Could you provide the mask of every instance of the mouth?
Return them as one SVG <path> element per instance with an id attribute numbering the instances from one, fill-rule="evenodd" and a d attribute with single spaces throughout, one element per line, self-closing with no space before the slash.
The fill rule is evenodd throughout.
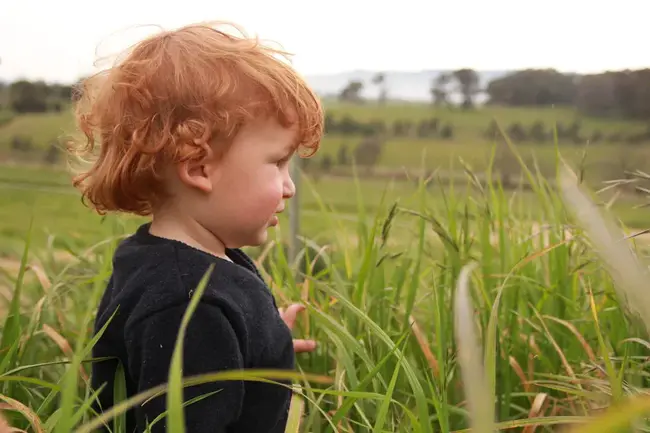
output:
<path id="1" fill-rule="evenodd" d="M 269 226 L 277 226 L 279 223 L 279 214 L 280 214 L 285 211 L 284 207 L 280 209 L 275 211 L 274 215 L 271 218 L 269 222 Z"/>

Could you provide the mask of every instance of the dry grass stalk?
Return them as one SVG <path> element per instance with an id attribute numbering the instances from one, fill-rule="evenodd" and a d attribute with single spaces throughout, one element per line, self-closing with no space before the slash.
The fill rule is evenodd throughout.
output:
<path id="1" fill-rule="evenodd" d="M 414 317 L 409 315 L 409 320 L 411 324 L 411 328 L 426 359 L 433 373 L 434 377 L 439 377 L 439 365 L 434 355 L 430 349 L 429 343 Z"/>

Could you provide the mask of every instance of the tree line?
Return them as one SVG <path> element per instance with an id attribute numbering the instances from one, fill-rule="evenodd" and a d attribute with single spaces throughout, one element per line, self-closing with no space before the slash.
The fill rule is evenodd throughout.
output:
<path id="1" fill-rule="evenodd" d="M 560 72 L 554 69 L 527 69 L 512 72 L 490 81 L 482 89 L 479 75 L 474 69 L 463 68 L 455 71 L 438 74 L 431 82 L 430 92 L 432 103 L 436 106 L 450 106 L 449 96 L 452 91 L 457 91 L 462 96 L 461 109 L 472 109 L 475 105 L 475 99 L 478 94 L 485 93 L 488 105 L 508 106 L 512 107 L 567 106 L 575 107 L 582 114 L 597 117 L 611 117 L 641 120 L 650 119 L 650 69 L 611 71 L 601 73 L 584 75 Z M 362 102 L 361 93 L 365 84 L 358 80 L 352 80 L 340 92 L 339 99 L 343 101 Z M 379 103 L 386 102 L 388 91 L 384 73 L 378 73 L 373 79 L 371 84 L 379 86 L 380 92 Z"/>
<path id="2" fill-rule="evenodd" d="M 529 69 L 516 71 L 490 81 L 483 89 L 478 74 L 474 69 L 465 68 L 437 75 L 431 82 L 430 94 L 432 103 L 437 106 L 450 106 L 449 95 L 456 90 L 462 97 L 461 108 L 472 109 L 475 105 L 475 98 L 480 93 L 486 93 L 488 105 L 519 107 L 532 106 L 572 106 L 585 115 L 600 117 L 614 117 L 630 119 L 650 119 L 650 69 L 614 71 L 584 75 L 563 73 L 553 69 Z M 74 85 L 60 84 L 51 84 L 41 81 L 20 80 L 10 83 L 0 83 L 0 111 L 9 110 L 18 113 L 61 111 L 73 97 Z M 362 102 L 361 93 L 365 83 L 353 79 L 339 92 L 339 99 L 350 102 Z M 370 84 L 379 88 L 378 103 L 384 103 L 390 98 L 385 73 L 380 72 L 373 77 Z"/>
<path id="3" fill-rule="evenodd" d="M 650 119 L 650 69 L 615 71 L 588 75 L 564 74 L 552 69 L 526 70 L 516 72 L 490 82 L 486 89 L 490 104 L 514 106 L 534 106 L 567 105 L 576 107 L 583 114 L 599 117 L 615 117 L 642 120 Z"/>
<path id="4" fill-rule="evenodd" d="M 9 110 L 19 114 L 26 113 L 38 113 L 54 111 L 61 111 L 71 101 L 73 94 L 73 86 L 69 85 L 56 83 L 50 84 L 43 81 L 39 81 L 20 80 L 10 83 L 6 83 L 0 82 L 0 110 Z"/>

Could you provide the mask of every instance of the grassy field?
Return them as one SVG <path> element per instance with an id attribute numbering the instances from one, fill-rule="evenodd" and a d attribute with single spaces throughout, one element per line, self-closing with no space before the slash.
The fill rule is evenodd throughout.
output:
<path id="1" fill-rule="evenodd" d="M 395 169 L 420 169 L 423 165 L 430 170 L 449 167 L 450 161 L 457 161 L 460 157 L 478 171 L 486 170 L 495 143 L 485 138 L 482 134 L 494 118 L 505 129 L 514 122 L 519 122 L 528 129 L 535 121 L 542 121 L 549 132 L 557 122 L 568 124 L 578 119 L 586 136 L 590 136 L 595 130 L 607 135 L 616 133 L 627 134 L 638 133 L 647 129 L 647 124 L 640 122 L 611 120 L 580 117 L 571 108 L 511 108 L 489 107 L 466 112 L 455 109 L 435 108 L 419 104 L 390 104 L 382 107 L 372 103 L 361 105 L 328 103 L 326 107 L 328 113 L 336 119 L 349 116 L 359 121 L 383 120 L 390 123 L 396 120 L 409 120 L 414 122 L 435 117 L 443 124 L 450 123 L 454 128 L 454 140 L 444 140 L 437 138 L 391 138 L 386 141 L 378 166 Z M 46 149 L 52 141 L 63 136 L 75 134 L 74 124 L 70 111 L 17 116 L 9 123 L 0 127 L 0 156 L 11 157 L 11 141 L 16 136 L 30 137 L 35 149 Z M 599 181 L 620 173 L 619 166 L 624 163 L 633 165 L 637 168 L 650 168 L 650 152 L 646 146 L 604 142 L 589 145 L 586 163 L 590 176 Z M 518 145 L 520 153 L 530 161 L 536 159 L 544 173 L 551 175 L 554 171 L 556 152 L 554 143 L 536 144 L 525 142 Z M 360 141 L 360 137 L 344 137 L 330 133 L 324 140 L 318 159 L 328 154 L 334 156 L 342 144 L 353 147 Z M 585 149 L 583 144 L 568 143 L 560 140 L 558 146 L 564 157 L 573 162 L 581 160 Z M 39 160 L 43 158 L 37 154 L 30 157 Z"/>
<path id="2" fill-rule="evenodd" d="M 362 196 L 371 207 L 377 204 L 383 191 L 390 183 L 390 174 L 401 170 L 414 171 L 424 167 L 431 172 L 438 170 L 446 176 L 453 172 L 463 189 L 468 180 L 462 171 L 461 159 L 479 175 L 486 170 L 495 144 L 482 137 L 483 131 L 493 118 L 506 126 L 515 121 L 528 126 L 536 121 L 542 121 L 550 128 L 557 121 L 567 124 L 578 118 L 575 112 L 568 108 L 518 109 L 491 107 L 468 112 L 410 104 L 379 106 L 372 104 L 356 105 L 328 102 L 326 111 L 336 119 L 349 116 L 359 121 L 384 120 L 390 122 L 401 119 L 415 121 L 435 117 L 456 127 L 454 140 L 406 138 L 389 139 L 384 146 L 381 158 L 374 173 L 388 173 L 385 177 L 361 178 Z M 69 186 L 69 177 L 61 168 L 39 165 L 35 170 L 21 164 L 13 167 L 6 165 L 0 167 L 0 204 L 0 235 L 6 240 L 0 252 L 14 251 L 20 247 L 29 212 L 35 212 L 38 222 L 37 245 L 43 245 L 46 232 L 70 234 L 70 239 L 99 239 L 106 234 L 100 218 L 83 208 Z M 648 146 L 605 143 L 589 145 L 585 154 L 585 146 L 559 142 L 557 150 L 553 144 L 523 144 L 516 146 L 530 168 L 536 162 L 542 173 L 552 181 L 556 166 L 558 149 L 566 160 L 585 169 L 587 182 L 601 188 L 603 180 L 620 177 L 624 169 L 645 169 L 646 161 L 650 162 Z M 53 139 L 75 131 L 71 114 L 66 111 L 59 113 L 33 114 L 16 117 L 0 128 L 0 153 L 11 157 L 11 139 L 16 136 L 30 137 L 35 147 L 44 151 Z M 317 213 L 319 209 L 314 194 L 319 194 L 333 207 L 344 214 L 357 212 L 356 196 L 349 194 L 353 179 L 326 177 L 304 190 L 301 200 L 304 209 L 304 227 L 306 234 L 323 233 L 322 222 Z M 625 223 L 636 228 L 646 228 L 645 210 L 636 207 L 644 202 L 640 197 L 622 196 L 614 203 L 612 209 Z M 646 126 L 640 122 L 579 118 L 586 133 L 598 130 L 606 134 L 624 132 L 631 133 L 644 130 Z M 330 134 L 324 139 L 321 150 L 312 165 L 325 155 L 335 156 L 342 143 L 352 147 L 361 139 Z M 393 184 L 387 199 L 400 198 L 403 203 L 410 204 L 414 183 L 398 182 Z M 519 195 L 530 203 L 524 208 L 536 219 L 536 199 L 525 192 Z M 433 200 L 443 199 L 444 187 L 429 189 Z M 131 228 L 139 219 L 127 219 L 126 225 Z M 509 163 L 519 169 L 518 163 L 511 157 Z M 31 159 L 42 161 L 42 155 Z M 346 222 L 346 227 L 355 225 Z"/>
<path id="3" fill-rule="evenodd" d="M 326 105 L 327 113 L 337 120 L 347 116 L 361 122 L 382 120 L 390 123 L 399 120 L 417 121 L 437 117 L 442 124 L 450 123 L 454 128 L 454 140 L 406 138 L 391 138 L 384 144 L 381 158 L 371 177 L 360 170 L 362 196 L 372 210 L 379 201 L 385 188 L 389 188 L 387 200 L 400 199 L 405 206 L 413 203 L 414 182 L 391 182 L 391 175 L 410 170 L 415 178 L 422 167 L 431 173 L 438 170 L 442 183 L 436 178 L 428 190 L 432 200 L 444 200 L 445 188 L 444 181 L 453 175 L 461 192 L 467 190 L 467 180 L 461 160 L 479 176 L 487 169 L 495 145 L 481 135 L 493 118 L 505 127 L 516 121 L 526 126 L 540 120 L 550 129 L 555 122 L 570 123 L 578 119 L 587 135 L 596 130 L 606 133 L 633 133 L 645 130 L 646 124 L 638 122 L 582 118 L 569 108 L 511 108 L 489 107 L 466 112 L 460 110 L 436 108 L 419 104 L 344 104 L 328 101 Z M 101 239 L 106 233 L 102 219 L 82 206 L 76 193 L 70 187 L 70 176 L 59 166 L 44 166 L 38 150 L 45 151 L 53 139 L 72 133 L 75 126 L 69 109 L 59 113 L 19 115 L 0 127 L 0 154 L 12 159 L 11 141 L 15 136 L 29 137 L 37 150 L 24 157 L 36 164 L 30 168 L 23 162 L 13 166 L 7 164 L 0 166 L 0 237 L 5 240 L 0 248 L 0 253 L 16 255 L 21 246 L 29 214 L 34 212 L 37 222 L 36 245 L 43 245 L 49 233 L 66 234 L 66 238 L 78 242 Z M 606 142 L 585 146 L 560 142 L 557 147 L 553 144 L 519 144 L 516 148 L 530 168 L 536 166 L 551 183 L 554 179 L 558 153 L 576 167 L 585 169 L 585 180 L 595 188 L 602 188 L 604 180 L 622 177 L 623 170 L 645 169 L 650 154 L 647 146 L 618 144 Z M 355 181 L 348 177 L 316 176 L 309 170 L 312 186 L 305 185 L 301 200 L 304 233 L 308 235 L 318 233 L 323 237 L 331 237 L 331 233 L 325 231 L 319 213 L 317 194 L 341 214 L 343 227 L 354 228 L 349 216 L 357 211 L 357 197 L 349 193 Z M 610 208 L 626 225 L 643 230 L 647 225 L 643 197 L 626 194 L 616 198 Z M 312 166 L 326 155 L 335 156 L 341 145 L 354 146 L 361 138 L 328 134 Z M 527 214 L 517 216 L 537 220 L 540 213 L 534 196 L 527 192 L 508 191 L 508 196 L 518 195 L 528 204 L 522 208 Z M 132 228 L 140 219 L 124 218 L 125 227 Z M 508 163 L 520 172 L 520 165 L 508 151 L 510 155 Z M 612 199 L 612 191 L 601 198 L 605 201 Z"/>
<path id="4" fill-rule="evenodd" d="M 82 203 L 79 192 L 70 186 L 70 175 L 64 170 L 42 167 L 14 166 L 0 166 L 0 238 L 4 240 L 0 248 L 0 255 L 18 257 L 23 247 L 25 234 L 33 214 L 35 225 L 33 244 L 39 248 L 49 243 L 65 249 L 78 245 L 97 242 L 109 235 L 114 226 L 112 220 L 117 220 L 126 232 L 131 231 L 145 219 L 128 216 L 110 216 L 106 219 L 92 211 Z M 399 201 L 400 205 L 410 207 L 418 203 L 417 182 L 391 181 L 387 179 L 358 179 L 359 193 L 351 194 L 357 187 L 353 178 L 324 177 L 316 181 L 309 177 L 303 177 L 299 199 L 301 204 L 302 232 L 306 235 L 325 242 L 338 238 L 356 239 L 355 233 L 360 200 L 372 213 L 383 199 L 387 203 Z M 511 202 L 510 210 L 513 217 L 535 221 L 543 219 L 544 215 L 535 194 L 530 191 L 509 191 L 505 194 Z M 615 201 L 611 208 L 612 213 L 633 230 L 647 229 L 646 208 L 640 208 L 638 199 L 624 196 Z M 451 191 L 447 184 L 437 184 L 433 179 L 426 190 L 427 199 L 433 203 L 444 203 Z M 453 194 L 472 200 L 480 199 L 480 192 L 476 187 L 472 187 L 467 177 L 466 183 L 455 187 Z M 336 217 L 341 225 L 333 229 L 330 222 L 322 217 L 323 206 L 336 212 Z M 398 233 L 410 230 L 409 224 L 396 227 Z M 282 225 L 287 226 L 288 216 L 284 213 L 281 218 Z"/>
<path id="5" fill-rule="evenodd" d="M 317 352 L 298 356 L 299 371 L 292 375 L 297 386 L 289 432 L 457 432 L 461 431 L 492 432 L 491 426 L 525 432 L 555 431 L 573 426 L 592 433 L 638 431 L 648 427 L 640 417 L 649 408 L 644 399 L 630 400 L 647 392 L 648 330 L 629 310 L 650 311 L 649 298 L 643 290 L 625 299 L 618 290 L 630 289 L 629 283 L 616 286 L 592 251 L 595 244 L 577 226 L 555 192 L 538 184 L 534 193 L 541 218 L 548 224 L 543 234 L 535 235 L 534 222 L 508 214 L 510 208 L 527 209 L 530 205 L 528 198 L 505 195 L 496 187 L 470 201 L 462 193 L 448 191 L 445 200 L 432 200 L 422 187 L 410 206 L 392 208 L 390 202 L 366 214 L 360 208 L 354 216 L 356 245 L 332 239 L 320 256 L 318 271 L 298 275 L 277 247 L 264 254 L 254 252 L 281 305 L 300 300 L 308 306 L 295 337 L 309 336 L 319 341 Z M 71 248 L 74 259 L 59 259 L 52 248 L 41 249 L 39 262 L 29 253 L 25 259 L 31 270 L 4 278 L 15 287 L 8 297 L 0 351 L 0 394 L 10 410 L 4 412 L 13 426 L 29 431 L 88 432 L 103 421 L 119 432 L 122 412 L 152 395 L 148 392 L 126 402 L 117 395 L 118 410 L 100 417 L 91 410 L 92 391 L 87 387 L 88 355 L 93 342 L 88 332 L 94 309 L 110 269 L 115 239 L 107 236 L 98 246 L 89 241 Z M 175 410 L 181 403 L 179 384 L 182 365 L 176 364 L 170 369 L 170 386 L 152 390 L 168 391 L 168 424 L 183 432 Z M 202 380 L 280 378 L 269 373 L 248 372 L 206 376 Z M 331 232 L 338 228 L 335 215 L 324 211 L 318 215 Z M 594 417 L 609 407 L 618 408 L 606 422 Z M 399 232 L 398 226 L 410 226 L 412 230 Z M 470 272 L 469 263 L 478 265 Z"/>
<path id="6" fill-rule="evenodd" d="M 280 305 L 301 300 L 308 308 L 295 337 L 309 336 L 320 341 L 317 352 L 298 356 L 299 370 L 293 377 L 298 386 L 288 432 L 320 433 L 339 432 L 483 432 L 512 429 L 524 433 L 560 431 L 575 426 L 589 433 L 650 431 L 643 417 L 650 408 L 648 374 L 650 302 L 643 277 L 629 283 L 635 275 L 617 237 L 599 241 L 592 211 L 575 220 L 551 183 L 558 158 L 553 145 L 526 145 L 519 148 L 524 157 L 536 155 L 543 173 L 534 172 L 528 190 L 503 190 L 495 183 L 476 185 L 461 171 L 457 183 L 392 181 L 390 177 L 305 176 L 301 182 L 302 231 L 312 251 L 321 251 L 314 268 L 298 268 L 289 263 L 278 243 L 287 239 L 286 216 L 270 244 L 248 251 L 256 258 Z M 123 410 L 147 398 L 147 394 L 121 404 L 116 412 L 99 418 L 91 409 L 92 391 L 88 388 L 89 355 L 93 340 L 88 333 L 98 298 L 109 274 L 114 243 L 141 222 L 141 218 L 99 217 L 82 205 L 67 173 L 58 166 L 0 164 L 0 303 L 0 371 L 0 409 L 14 427 L 30 432 L 87 432 L 104 420 L 118 433 Z M 487 166 L 492 145 L 480 135 L 493 117 L 502 122 L 572 122 L 576 114 L 568 109 L 489 109 L 468 113 L 411 105 L 379 107 L 332 104 L 327 109 L 336 116 L 349 115 L 359 120 L 437 117 L 456 126 L 455 140 L 403 139 L 387 142 L 379 169 L 418 168 L 424 165 L 429 170 L 459 168 L 460 157 L 479 172 Z M 73 126 L 68 113 L 19 116 L 0 128 L 0 152 L 10 157 L 11 137 L 28 134 L 40 149 Z M 604 143 L 588 147 L 587 160 L 595 187 L 602 187 L 603 170 L 623 155 L 642 167 L 647 149 Z M 648 228 L 643 196 L 606 192 L 596 201 L 633 230 Z M 608 133 L 645 130 L 641 123 L 581 119 L 584 128 Z M 177 425 L 180 393 L 177 385 L 182 365 L 171 368 L 168 424 Z M 577 167 L 584 148 L 559 142 L 560 153 Z M 322 152 L 334 154 L 341 143 L 358 140 L 331 135 L 324 140 Z M 593 252 L 608 253 L 621 269 L 615 274 Z M 638 236 L 629 243 L 646 253 L 647 241 Z M 594 418 L 609 409 L 616 410 L 606 421 Z"/>

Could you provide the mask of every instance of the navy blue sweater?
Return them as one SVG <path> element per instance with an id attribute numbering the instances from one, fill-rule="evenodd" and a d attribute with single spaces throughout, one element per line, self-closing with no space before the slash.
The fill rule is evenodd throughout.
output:
<path id="1" fill-rule="evenodd" d="M 187 376 L 236 369 L 294 369 L 294 353 L 291 333 L 279 314 L 273 296 L 252 262 L 240 249 L 226 250 L 231 262 L 206 253 L 179 242 L 156 237 L 149 233 L 149 224 L 145 224 L 118 246 L 113 261 L 113 272 L 100 304 L 95 324 L 95 331 L 101 329 L 117 308 L 117 312 L 93 350 L 93 357 L 114 357 L 118 359 L 93 363 L 92 385 L 95 389 L 106 384 L 99 398 L 102 411 L 113 405 L 114 374 L 119 361 L 124 366 L 128 397 L 167 382 L 170 363 L 180 324 L 193 292 L 212 263 L 214 268 L 202 298 L 189 323 L 184 341 L 183 374 Z M 223 381 L 185 388 L 185 401 L 209 393 L 213 394 L 185 408 L 186 428 L 190 433 L 285 432 L 291 392 L 286 386 L 246 381 Z M 127 432 L 140 432 L 166 409 L 165 394 L 127 413 Z M 165 432 L 165 416 L 153 426 L 152 432 Z"/>

